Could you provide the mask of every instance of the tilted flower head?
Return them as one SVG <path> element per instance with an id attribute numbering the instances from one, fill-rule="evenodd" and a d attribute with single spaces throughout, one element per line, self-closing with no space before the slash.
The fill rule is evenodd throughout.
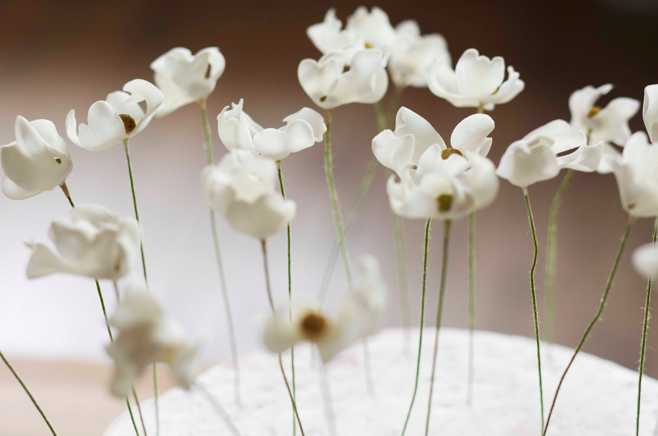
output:
<path id="1" fill-rule="evenodd" d="M 342 22 L 336 16 L 336 11 L 332 8 L 327 11 L 323 22 L 312 25 L 307 30 L 307 35 L 318 50 L 323 54 L 334 52 L 343 53 L 349 63 L 356 51 L 362 50 L 366 48 L 364 40 L 355 30 L 342 29 Z"/>
<path id="2" fill-rule="evenodd" d="M 386 49 L 396 40 L 397 36 L 396 30 L 391 25 L 388 15 L 381 9 L 375 6 L 369 13 L 366 7 L 360 6 L 355 11 L 347 20 L 346 30 L 354 32 L 363 38 L 367 48 L 375 48 Z"/>
<path id="3" fill-rule="evenodd" d="M 637 272 L 646 278 L 656 278 L 658 275 L 658 246 L 652 243 L 648 243 L 643 245 L 635 250 L 632 258 L 634 267 Z"/>
<path id="4" fill-rule="evenodd" d="M 272 160 L 280 160 L 285 158 L 291 153 L 297 152 L 310 147 L 317 142 L 321 141 L 327 129 L 322 116 L 312 109 L 304 108 L 299 111 L 284 118 L 286 125 L 278 129 L 270 128 L 264 129 L 243 111 L 243 99 L 237 104 L 233 103 L 231 109 L 227 105 L 218 116 L 218 129 L 220 138 L 229 151 L 242 149 L 258 153 Z"/>
<path id="5" fill-rule="evenodd" d="M 647 135 L 643 132 L 636 132 L 629 139 L 624 147 L 622 155 L 610 160 L 611 166 L 617 180 L 621 198 L 622 206 L 630 215 L 637 217 L 658 217 L 658 164 L 658 145 L 649 143 Z"/>
<path id="6" fill-rule="evenodd" d="M 117 280 L 131 272 L 139 258 L 141 235 L 139 225 L 134 218 L 116 216 L 103 206 L 91 204 L 77 206 L 71 213 L 71 220 L 55 219 L 51 225 L 49 232 L 49 237 L 55 246 L 57 254 L 44 244 L 32 243 L 27 245 L 33 250 L 27 268 L 27 278 L 35 278 L 55 273 L 67 273 L 99 279 Z"/>
<path id="7" fill-rule="evenodd" d="M 515 186 L 526 187 L 537 182 L 547 180 L 556 177 L 561 169 L 568 168 L 585 172 L 595 171 L 599 166 L 603 153 L 603 141 L 589 146 L 583 132 L 576 130 L 564 120 L 554 120 L 528 134 L 522 139 L 511 144 L 502 157 L 496 172 L 499 177 L 506 179 Z"/>
<path id="8" fill-rule="evenodd" d="M 291 200 L 284 200 L 280 194 L 274 190 L 277 178 L 277 169 L 274 161 L 245 150 L 235 150 L 225 156 L 219 164 L 208 166 L 202 174 L 202 179 L 205 198 L 209 206 L 223 215 L 236 230 L 257 238 L 266 238 L 285 228 L 296 213 L 296 203 Z"/>
<path id="9" fill-rule="evenodd" d="M 60 137 L 54 124 L 47 120 L 36 120 L 29 122 L 24 117 L 18 116 L 15 125 L 15 131 L 16 141 L 0 147 L 0 161 L 5 174 L 2 185 L 3 192 L 8 198 L 17 200 L 31 197 L 45 191 L 53 189 L 64 184 L 72 169 L 72 162 L 66 142 Z"/>
<path id="10" fill-rule="evenodd" d="M 74 109 L 69 112 L 66 121 L 68 137 L 77 145 L 90 151 L 99 151 L 107 149 L 134 136 L 143 130 L 149 123 L 162 103 L 164 98 L 162 92 L 154 85 L 142 79 L 135 79 L 125 84 L 122 91 L 116 91 L 109 94 L 105 101 L 98 101 L 91 106 L 88 113 L 88 124 L 80 124 L 78 130 Z M 146 102 L 147 109 L 146 114 L 138 103 Z"/>
<path id="11" fill-rule="evenodd" d="M 623 97 L 612 99 L 604 109 L 595 104 L 599 98 L 612 90 L 613 85 L 607 84 L 597 88 L 587 86 L 572 93 L 569 99 L 569 107 L 571 114 L 571 124 L 574 128 L 582 131 L 588 136 L 590 144 L 602 141 L 622 145 L 627 141 L 631 134 L 628 122 L 639 110 L 640 104 L 637 100 Z"/>
<path id="12" fill-rule="evenodd" d="M 226 65 L 225 58 L 217 47 L 206 48 L 193 55 L 189 49 L 177 47 L 171 50 L 156 59 L 150 66 L 155 73 L 154 77 L 155 83 L 164 95 L 164 100 L 155 114 L 158 118 L 169 114 L 181 107 L 208 97 L 215 89 L 216 83 L 223 73 Z"/>
<path id="13" fill-rule="evenodd" d="M 387 295 L 386 285 L 380 275 L 378 262 L 373 256 L 363 256 L 359 264 L 362 275 L 360 281 L 356 282 L 352 291 L 348 293 L 335 317 L 326 317 L 318 308 L 310 306 L 292 306 L 292 321 L 289 316 L 289 307 L 281 307 L 265 325 L 264 338 L 265 345 L 273 352 L 280 353 L 288 349 L 298 342 L 307 341 L 316 344 L 324 363 L 328 362 L 357 339 L 368 337 L 377 331 L 385 306 Z"/>
<path id="14" fill-rule="evenodd" d="M 118 397 L 125 397 L 130 391 L 135 382 L 147 367 L 156 362 L 166 363 L 171 367 L 178 385 L 185 389 L 191 388 L 195 372 L 195 359 L 199 347 L 189 341 L 180 323 L 165 313 L 158 303 L 145 287 L 132 285 L 127 291 L 110 320 L 110 324 L 118 329 L 118 334 L 113 342 L 105 348 L 116 364 L 116 371 L 111 384 L 111 392 Z"/>
<path id="15" fill-rule="evenodd" d="M 339 106 L 351 103 L 363 103 L 372 104 L 378 102 L 384 95 L 388 87 L 388 76 L 385 69 L 388 61 L 388 55 L 384 55 L 382 51 L 374 49 L 357 51 L 351 59 L 351 68 L 345 72 L 348 60 L 344 54 L 336 52 L 327 53 L 318 61 L 307 59 L 302 60 L 298 68 L 298 78 L 303 89 L 316 105 L 324 109 L 332 109 Z"/>
<path id="16" fill-rule="evenodd" d="M 658 143 L 658 84 L 654 85 L 650 85 L 645 88 L 643 107 L 643 119 L 650 139 L 652 143 Z"/>
<path id="17" fill-rule="evenodd" d="M 438 96 L 447 100 L 456 107 L 481 107 L 486 110 L 493 110 L 496 104 L 501 104 L 509 102 L 523 90 L 525 85 L 513 67 L 507 66 L 508 77 L 505 81 L 505 62 L 502 57 L 495 57 L 491 59 L 485 56 L 480 56 L 476 49 L 467 49 L 458 61 L 454 71 L 445 59 L 437 59 L 430 69 L 428 79 L 428 85 L 431 92 Z"/>

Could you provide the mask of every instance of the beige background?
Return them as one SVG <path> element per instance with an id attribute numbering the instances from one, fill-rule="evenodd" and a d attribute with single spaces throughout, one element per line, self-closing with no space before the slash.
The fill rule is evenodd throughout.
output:
<path id="1" fill-rule="evenodd" d="M 246 111 L 260 124 L 277 128 L 285 116 L 311 104 L 297 83 L 296 69 L 300 59 L 320 56 L 305 35 L 306 26 L 320 21 L 330 4 L 297 1 L 285 2 L 77 2 L 21 0 L 0 2 L 0 143 L 12 142 L 15 116 L 53 119 L 63 136 L 65 115 L 72 107 L 83 121 L 90 105 L 135 77 L 152 80 L 149 62 L 176 45 L 194 50 L 217 44 L 227 58 L 227 69 L 209 103 L 216 157 L 226 153 L 216 134 L 215 118 L 223 106 L 244 97 Z M 507 144 L 554 118 L 570 118 L 566 102 L 571 91 L 589 84 L 615 83 L 612 95 L 642 98 L 644 86 L 657 82 L 658 59 L 655 55 L 656 4 L 650 1 L 544 2 L 460 0 L 439 2 L 381 2 L 394 24 L 406 18 L 417 18 L 423 31 L 444 34 L 455 60 L 470 46 L 489 56 L 501 55 L 520 72 L 527 88 L 518 98 L 491 113 L 497 125 L 490 157 L 497 163 Z M 50 219 L 68 214 L 68 204 L 59 191 L 19 202 L 0 197 L 0 348 L 19 365 L 63 434 L 72 434 L 80 419 L 90 419 L 88 434 L 99 434 L 122 404 L 106 398 L 107 368 L 90 362 L 107 361 L 103 351 L 106 335 L 93 281 L 60 275 L 27 282 L 24 272 L 29 253 L 24 240 L 45 240 Z M 205 204 L 201 195 L 199 176 L 205 163 L 199 107 L 191 105 L 153 123 L 132 141 L 132 153 L 152 289 L 192 333 L 209 339 L 205 362 L 226 361 L 230 356 Z M 557 341 L 573 347 L 595 311 L 626 220 L 613 176 L 578 173 L 565 198 L 560 217 L 557 293 Z M 497 203 L 478 214 L 477 328 L 529 336 L 533 334 L 528 277 L 532 248 L 521 192 L 503 181 Z M 334 233 L 323 169 L 321 144 L 287 159 L 283 165 L 289 196 L 298 202 L 298 214 L 293 224 L 294 291 L 299 298 L 314 299 Z M 630 250 L 650 239 L 652 221 L 642 219 L 634 229 L 603 319 L 585 349 L 633 369 L 638 359 L 645 282 L 629 267 Z M 258 242 L 234 232 L 220 219 L 220 232 L 241 355 L 261 348 L 257 318 L 267 310 Z M 124 154 L 120 147 L 95 154 L 70 146 L 75 168 L 67 183 L 76 202 L 98 202 L 121 214 L 133 214 Z M 381 170 L 347 238 L 351 254 L 372 253 L 378 257 L 392 292 L 385 325 L 400 325 L 392 222 Z M 377 131 L 371 106 L 353 105 L 334 111 L 335 171 L 342 205 L 351 202 L 371 154 L 370 141 Z M 459 327 L 467 326 L 467 225 L 463 220 L 454 226 L 444 324 Z M 9 373 L 0 366 L 0 435 L 44 435 L 25 397 L 13 386 Z M 426 117 L 446 139 L 455 125 L 473 111 L 455 108 L 424 89 L 410 89 L 402 103 Z M 418 322 L 423 222 L 404 221 L 413 319 Z M 530 193 L 539 231 L 541 254 L 537 277 L 542 301 L 545 239 L 550 202 L 559 183 L 558 179 L 531 187 Z M 434 224 L 428 287 L 428 323 L 433 323 L 439 278 L 441 225 Z M 283 302 L 286 294 L 284 234 L 271 238 L 270 249 L 275 294 Z M 657 339 L 650 331 L 647 373 L 658 377 L 658 356 L 653 349 Z M 329 294 L 334 307 L 346 289 L 340 266 Z M 334 3 L 342 20 L 358 5 L 341 0 Z M 110 308 L 115 307 L 108 283 L 104 284 Z M 632 122 L 633 131 L 643 127 L 639 115 Z M 72 380 L 80 374 L 84 388 Z"/>

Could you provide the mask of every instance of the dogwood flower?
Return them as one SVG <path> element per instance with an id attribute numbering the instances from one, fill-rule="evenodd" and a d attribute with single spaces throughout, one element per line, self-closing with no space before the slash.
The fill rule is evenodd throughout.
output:
<path id="1" fill-rule="evenodd" d="M 569 107 L 571 114 L 571 124 L 574 128 L 585 132 L 589 139 L 589 143 L 609 142 L 619 145 L 625 144 L 631 134 L 628 122 L 639 110 L 640 104 L 637 100 L 623 97 L 612 99 L 604 109 L 595 105 L 598 99 L 612 90 L 613 85 L 607 84 L 597 88 L 587 86 L 572 93 L 569 99 Z"/>
<path id="2" fill-rule="evenodd" d="M 74 110 L 69 111 L 66 121 L 68 138 L 77 145 L 90 151 L 99 151 L 107 149 L 138 134 L 148 125 L 163 101 L 164 97 L 161 91 L 154 85 L 142 79 L 135 79 L 125 84 L 122 91 L 116 91 L 109 94 L 105 101 L 98 101 L 91 106 L 88 113 L 88 124 L 80 124 L 76 131 L 77 123 Z M 141 109 L 139 102 L 146 102 L 146 113 Z"/>
<path id="3" fill-rule="evenodd" d="M 349 63 L 356 52 L 366 48 L 364 39 L 354 30 L 342 29 L 342 22 L 336 16 L 336 12 L 333 8 L 328 10 L 322 23 L 318 23 L 311 26 L 307 29 L 307 35 L 318 50 L 323 54 L 334 52 L 343 53 Z"/>
<path id="4" fill-rule="evenodd" d="M 164 100 L 156 112 L 156 117 L 162 117 L 171 113 L 182 106 L 207 98 L 215 89 L 216 83 L 223 73 L 226 65 L 225 58 L 217 47 L 206 48 L 193 55 L 187 48 L 178 47 L 171 50 L 156 59 L 150 66 L 155 73 L 154 78 L 155 83 L 164 95 Z"/>
<path id="5" fill-rule="evenodd" d="M 353 14 L 347 20 L 346 29 L 355 33 L 362 37 L 365 42 L 367 48 L 373 48 L 386 49 L 397 39 L 397 33 L 391 24 L 388 15 L 381 9 L 375 6 L 369 13 L 366 7 L 361 6 L 357 8 Z"/>
<path id="6" fill-rule="evenodd" d="M 655 278 L 658 274 L 658 247 L 652 243 L 648 243 L 641 246 L 634 251 L 632 259 L 635 270 L 641 275 L 646 278 Z"/>
<path id="7" fill-rule="evenodd" d="M 317 346 L 323 362 L 327 363 L 355 340 L 373 335 L 377 331 L 385 306 L 387 295 L 386 285 L 381 277 L 377 260 L 371 256 L 363 256 L 359 263 L 362 277 L 355 285 L 352 292 L 348 293 L 335 317 L 327 317 L 317 307 L 305 305 L 292 306 L 292 320 L 289 316 L 289 307 L 281 307 L 266 323 L 264 333 L 264 341 L 267 348 L 274 353 L 281 353 L 299 342 L 306 341 L 313 343 Z"/>
<path id="8" fill-rule="evenodd" d="M 218 116 L 218 129 L 220 138 L 229 151 L 242 149 L 258 153 L 265 157 L 276 161 L 284 159 L 291 153 L 297 152 L 310 147 L 323 139 L 323 136 L 327 129 L 322 116 L 312 109 L 304 108 L 297 112 L 288 116 L 283 120 L 286 125 L 278 129 L 270 128 L 265 129 L 256 123 L 243 109 L 243 98 L 237 104 L 233 103 L 231 109 L 227 105 Z"/>
<path id="9" fill-rule="evenodd" d="M 623 208 L 631 215 L 635 217 L 658 217 L 658 168 L 656 164 L 658 160 L 658 145 L 649 143 L 647 135 L 643 132 L 636 132 L 629 139 L 624 147 L 622 154 L 616 159 L 611 159 L 610 163 L 617 181 Z"/>
<path id="10" fill-rule="evenodd" d="M 226 155 L 218 165 L 207 166 L 202 175 L 203 187 L 206 200 L 209 206 L 224 216 L 235 229 L 241 232 L 260 239 L 266 238 L 285 228 L 296 213 L 296 202 L 289 200 L 284 200 L 280 194 L 275 191 L 277 176 L 277 169 L 274 161 L 245 150 L 237 149 Z"/>
<path id="11" fill-rule="evenodd" d="M 592 145 L 587 144 L 587 139 L 582 131 L 576 130 L 564 120 L 554 120 L 528 134 L 522 139 L 511 144 L 503 155 L 496 172 L 499 177 L 506 179 L 512 184 L 523 188 L 540 181 L 548 180 L 557 176 L 562 168 L 568 168 L 585 172 L 595 171 L 599 166 L 603 153 L 603 141 Z"/>
<path id="12" fill-rule="evenodd" d="M 54 124 L 47 120 L 36 120 L 29 122 L 24 117 L 18 116 L 15 125 L 15 141 L 0 148 L 0 160 L 5 174 L 2 185 L 3 192 L 8 198 L 16 200 L 28 198 L 63 185 L 72 170 L 72 162 L 66 142 L 60 137 Z"/>
<path id="13" fill-rule="evenodd" d="M 339 106 L 351 103 L 377 103 L 384 95 L 388 87 L 388 76 L 385 70 L 389 57 L 379 50 L 368 49 L 356 52 L 351 60 L 351 68 L 345 72 L 345 68 L 348 64 L 348 59 L 343 53 L 335 52 L 330 52 L 322 56 L 319 61 L 308 59 L 302 60 L 298 68 L 298 78 L 303 89 L 316 105 L 324 109 L 332 109 Z"/>
<path id="14" fill-rule="evenodd" d="M 496 104 L 501 104 L 509 102 L 523 90 L 525 85 L 513 67 L 507 66 L 508 77 L 505 81 L 505 62 L 502 57 L 495 57 L 491 59 L 485 56 L 480 56 L 476 49 L 467 49 L 458 61 L 454 70 L 445 59 L 437 59 L 431 67 L 427 81 L 430 91 L 437 96 L 447 100 L 456 107 L 480 107 L 486 110 L 493 110 Z"/>
<path id="15" fill-rule="evenodd" d="M 113 214 L 103 206 L 92 204 L 78 206 L 71 211 L 71 220 L 56 219 L 52 222 L 49 232 L 49 237 L 55 246 L 57 253 L 45 245 L 38 243 L 29 243 L 32 253 L 27 268 L 27 278 L 36 278 L 55 273 L 66 273 L 100 279 L 109 279 L 115 281 L 131 272 L 139 258 L 141 234 L 137 221 L 130 217 L 120 217 Z"/>
<path id="16" fill-rule="evenodd" d="M 135 382 L 147 367 L 156 362 L 165 363 L 170 366 L 178 385 L 186 390 L 191 388 L 195 372 L 195 360 L 199 347 L 189 341 L 180 323 L 172 317 L 166 314 L 151 294 L 143 287 L 132 286 L 125 294 L 110 322 L 119 332 L 114 341 L 105 348 L 116 364 L 116 370 L 111 385 L 111 392 L 118 397 L 125 397 L 130 391 Z"/>
<path id="17" fill-rule="evenodd" d="M 650 139 L 652 143 L 658 143 L 658 84 L 654 85 L 650 85 L 645 88 L 643 107 L 643 119 Z"/>

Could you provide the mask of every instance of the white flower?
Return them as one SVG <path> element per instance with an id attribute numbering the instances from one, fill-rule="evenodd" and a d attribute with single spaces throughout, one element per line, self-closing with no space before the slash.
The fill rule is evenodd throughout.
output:
<path id="1" fill-rule="evenodd" d="M 58 219 L 52 222 L 48 235 L 57 249 L 57 254 L 45 245 L 38 243 L 27 244 L 33 251 L 27 267 L 27 278 L 35 278 L 55 273 L 67 273 L 99 279 L 117 280 L 131 272 L 139 258 L 141 235 L 139 225 L 134 218 L 116 216 L 103 206 L 92 204 L 78 206 L 71 211 L 71 221 Z"/>
<path id="2" fill-rule="evenodd" d="M 363 38 L 367 48 L 375 48 L 386 49 L 396 40 L 397 36 L 396 30 L 391 25 L 388 15 L 381 9 L 377 7 L 373 7 L 370 13 L 365 7 L 362 6 L 357 8 L 353 14 L 347 20 L 346 30 L 354 32 Z"/>
<path id="3" fill-rule="evenodd" d="M 456 107 L 481 107 L 486 110 L 493 110 L 496 104 L 501 104 L 509 102 L 523 90 L 525 85 L 523 81 L 519 79 L 519 74 L 510 65 L 507 69 L 509 77 L 505 81 L 505 63 L 502 57 L 495 57 L 491 59 L 485 56 L 480 56 L 476 49 L 467 49 L 458 61 L 454 71 L 445 59 L 437 59 L 430 69 L 428 80 L 428 86 L 432 93 L 447 100 Z"/>
<path id="4" fill-rule="evenodd" d="M 307 29 L 307 35 L 318 50 L 323 54 L 334 52 L 343 53 L 349 63 L 356 51 L 362 50 L 366 48 L 364 40 L 355 30 L 342 29 L 342 22 L 336 18 L 336 12 L 333 8 L 328 10 L 322 23 L 318 23 L 311 26 Z"/>
<path id="5" fill-rule="evenodd" d="M 177 47 L 171 50 L 156 59 L 150 66 L 155 73 L 154 77 L 155 83 L 160 89 L 164 95 L 164 100 L 155 114 L 158 118 L 169 114 L 183 106 L 206 98 L 214 91 L 217 81 L 224 72 L 226 63 L 224 57 L 217 47 L 211 47 L 201 50 L 194 55 L 186 48 Z"/>
<path id="6" fill-rule="evenodd" d="M 658 84 L 654 85 L 650 85 L 645 88 L 643 107 L 643 119 L 650 139 L 652 143 L 658 143 Z"/>
<path id="7" fill-rule="evenodd" d="M 618 183 L 622 206 L 630 215 L 637 217 L 658 217 L 658 145 L 649 143 L 647 136 L 644 132 L 636 132 L 629 139 L 624 147 L 622 155 L 616 159 L 611 159 L 610 163 Z"/>
<path id="8" fill-rule="evenodd" d="M 190 343 L 180 323 L 172 317 L 165 314 L 161 307 L 145 288 L 132 287 L 125 294 L 110 322 L 119 332 L 113 343 L 105 348 L 116 364 L 116 371 L 111 384 L 111 393 L 124 398 L 130 391 L 135 382 L 147 367 L 156 362 L 166 363 L 171 367 L 178 385 L 187 390 L 192 384 L 195 372 L 195 359 L 199 346 Z"/>
<path id="9" fill-rule="evenodd" d="M 348 103 L 365 103 L 372 104 L 378 102 L 384 95 L 388 87 L 388 76 L 385 69 L 389 57 L 381 51 L 373 49 L 357 51 L 351 59 L 351 67 L 348 71 L 344 71 L 348 61 L 344 54 L 336 52 L 331 52 L 324 55 L 317 61 L 310 59 L 302 60 L 298 68 L 298 78 L 302 87 L 309 97 L 320 107 L 324 109 L 331 109 Z"/>
<path id="10" fill-rule="evenodd" d="M 373 335 L 378 329 L 386 301 L 387 295 L 386 285 L 380 275 L 378 262 L 373 256 L 363 256 L 359 264 L 362 275 L 361 280 L 356 283 L 353 290 L 347 294 L 336 316 L 331 318 L 325 317 L 318 308 L 310 306 L 292 306 L 292 320 L 289 319 L 289 307 L 281 307 L 266 324 L 264 334 L 265 345 L 273 352 L 280 353 L 288 349 L 296 343 L 303 341 L 314 343 L 318 347 L 323 363 L 329 361 L 353 342 L 358 339 Z"/>
<path id="11" fill-rule="evenodd" d="M 388 66 L 391 78 L 396 86 L 401 87 L 411 86 L 416 87 L 427 87 L 427 72 L 436 60 L 440 60 L 450 66 L 451 62 L 445 38 L 439 34 L 420 35 L 420 30 L 416 21 L 408 20 L 396 25 L 397 39 L 389 46 L 390 58 Z"/>
<path id="12" fill-rule="evenodd" d="M 655 278 L 658 274 L 658 247 L 652 243 L 648 243 L 636 249 L 632 258 L 634 267 L 637 272 L 646 278 Z"/>
<path id="13" fill-rule="evenodd" d="M 563 120 L 554 120 L 528 134 L 522 139 L 511 144 L 502 157 L 496 172 L 498 176 L 519 187 L 526 187 L 537 182 L 547 180 L 556 177 L 561 169 L 568 168 L 585 172 L 591 172 L 597 170 L 603 154 L 603 143 L 588 145 L 584 132 L 576 130 Z"/>
<path id="14" fill-rule="evenodd" d="M 245 150 L 235 150 L 225 156 L 219 164 L 208 166 L 204 171 L 202 175 L 204 194 L 208 205 L 223 215 L 235 229 L 241 232 L 260 239 L 266 238 L 285 228 L 296 213 L 296 204 L 290 200 L 284 200 L 280 194 L 275 191 L 277 176 L 276 163 L 272 160 Z"/>
<path id="15" fill-rule="evenodd" d="M 107 95 L 106 101 L 98 101 L 91 106 L 88 113 L 88 124 L 81 124 L 76 132 L 77 122 L 75 116 L 75 111 L 71 110 L 67 116 L 66 123 L 68 137 L 77 145 L 90 151 L 101 151 L 109 148 L 136 135 L 146 127 L 163 101 L 164 97 L 161 91 L 154 85 L 142 79 L 135 79 L 125 84 L 122 91 L 116 91 Z M 145 114 L 140 106 L 139 102 L 146 102 L 147 109 Z"/>
<path id="16" fill-rule="evenodd" d="M 72 162 L 66 142 L 60 137 L 54 124 L 47 120 L 36 120 L 29 122 L 24 117 L 18 116 L 15 125 L 15 131 L 16 141 L 0 147 L 0 159 L 5 174 L 2 186 L 3 193 L 9 198 L 15 200 L 28 198 L 45 191 L 53 189 L 64 184 L 72 169 Z"/>
<path id="17" fill-rule="evenodd" d="M 590 145 L 602 141 L 622 145 L 627 141 L 631 134 L 628 122 L 639 110 L 640 104 L 637 100 L 629 98 L 615 98 L 604 108 L 595 105 L 598 99 L 612 90 L 613 86 L 610 83 L 597 88 L 587 86 L 572 93 L 569 99 L 569 107 L 571 114 L 571 124 L 574 128 L 582 131 L 588 136 Z"/>
<path id="18" fill-rule="evenodd" d="M 229 151 L 243 149 L 260 154 L 275 161 L 286 158 L 290 153 L 297 152 L 310 147 L 315 143 L 321 141 L 327 129 L 322 116 L 312 109 L 305 108 L 283 119 L 286 125 L 278 129 L 271 128 L 265 129 L 253 121 L 251 117 L 243 111 L 243 99 L 237 105 L 233 102 L 231 110 L 227 105 L 218 116 L 218 129 L 220 138 Z"/>

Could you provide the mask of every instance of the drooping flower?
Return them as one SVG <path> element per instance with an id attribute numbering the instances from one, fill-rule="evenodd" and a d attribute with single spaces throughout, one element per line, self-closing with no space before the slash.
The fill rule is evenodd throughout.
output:
<path id="1" fill-rule="evenodd" d="M 329 53 L 334 52 L 343 53 L 348 64 L 356 52 L 366 48 L 364 39 L 354 30 L 342 29 L 342 22 L 336 16 L 336 11 L 332 8 L 327 11 L 323 22 L 312 25 L 307 29 L 307 35 L 314 45 L 323 55 Z"/>
<path id="2" fill-rule="evenodd" d="M 66 273 L 85 276 L 98 279 L 109 279 L 115 281 L 131 272 L 139 258 L 141 234 L 139 226 L 136 220 L 130 217 L 120 217 L 113 214 L 103 206 L 91 204 L 77 206 L 71 213 L 71 220 L 56 219 L 52 222 L 49 232 L 49 237 L 55 246 L 57 253 L 52 251 L 48 246 L 38 243 L 27 244 L 33 250 L 27 268 L 27 278 L 36 278 L 55 273 Z"/>
<path id="3" fill-rule="evenodd" d="M 291 200 L 284 200 L 280 194 L 275 191 L 277 176 L 277 168 L 273 160 L 260 156 L 246 150 L 238 149 L 227 154 L 218 165 L 207 166 L 202 175 L 202 179 L 205 198 L 209 206 L 224 216 L 235 229 L 241 232 L 260 239 L 266 238 L 285 228 L 296 213 L 296 203 Z"/>
<path id="4" fill-rule="evenodd" d="M 265 129 L 256 123 L 243 109 L 243 99 L 237 104 L 233 103 L 231 109 L 227 105 L 218 116 L 218 129 L 220 138 L 229 151 L 242 149 L 257 153 L 275 161 L 284 159 L 291 153 L 297 152 L 310 147 L 317 142 L 322 141 L 326 128 L 322 115 L 311 109 L 305 108 L 284 118 L 286 125 L 278 129 L 270 128 Z"/>
<path id="5" fill-rule="evenodd" d="M 430 91 L 436 95 L 447 100 L 456 107 L 481 107 L 485 110 L 493 110 L 496 104 L 501 104 L 509 102 L 523 90 L 525 85 L 513 67 L 507 66 L 508 77 L 505 81 L 505 62 L 502 57 L 495 57 L 491 59 L 485 56 L 480 56 L 476 49 L 467 49 L 458 61 L 454 70 L 445 59 L 437 59 L 430 69 L 427 81 Z"/>
<path id="6" fill-rule="evenodd" d="M 346 30 L 357 33 L 365 42 L 367 48 L 378 48 L 384 50 L 394 43 L 397 37 L 397 33 L 391 24 L 388 15 L 381 9 L 374 6 L 369 13 L 366 7 L 362 6 L 357 8 L 353 14 L 347 18 Z"/>
<path id="7" fill-rule="evenodd" d="M 634 251 L 632 259 L 635 270 L 645 278 L 656 278 L 658 275 L 658 247 L 652 243 L 648 243 L 641 246 Z"/>
<path id="8" fill-rule="evenodd" d="M 316 105 L 324 109 L 332 109 L 339 106 L 351 103 L 365 103 L 372 104 L 378 102 L 384 95 L 388 87 L 388 76 L 385 69 L 388 61 L 388 55 L 384 55 L 382 51 L 374 49 L 357 51 L 351 59 L 351 68 L 345 72 L 348 60 L 343 53 L 335 52 L 330 52 L 322 56 L 319 61 L 308 59 L 302 60 L 298 68 L 298 78 L 303 89 Z"/>
<path id="9" fill-rule="evenodd" d="M 99 151 L 107 149 L 138 134 L 148 125 L 163 101 L 164 97 L 161 91 L 154 85 L 142 79 L 135 79 L 125 84 L 122 91 L 116 91 L 109 94 L 105 101 L 98 101 L 91 106 L 88 113 L 88 124 L 82 124 L 76 129 L 77 123 L 74 110 L 70 111 L 66 118 L 67 134 L 71 141 L 77 145 L 90 151 Z M 139 103 L 146 102 L 147 109 L 145 113 Z"/>
<path id="10" fill-rule="evenodd" d="M 182 106 L 207 98 L 214 90 L 217 82 L 225 70 L 225 58 L 217 47 L 206 48 L 193 55 L 187 48 L 178 47 L 171 50 L 156 59 L 150 66 L 155 73 L 154 77 L 155 83 L 164 95 L 164 100 L 156 112 L 156 117 L 162 117 L 171 113 Z"/>
<path id="11" fill-rule="evenodd" d="M 156 362 L 164 363 L 170 366 L 178 385 L 185 389 L 190 389 L 195 375 L 195 360 L 199 347 L 189 341 L 180 322 L 165 313 L 158 303 L 145 287 L 132 285 L 126 292 L 116 311 L 110 320 L 110 324 L 119 330 L 114 342 L 105 348 L 116 364 L 116 370 L 110 389 L 115 396 L 124 397 L 129 393 L 135 382 L 147 367 Z"/>
<path id="12" fill-rule="evenodd" d="M 623 97 L 612 99 L 604 109 L 595 104 L 599 98 L 612 90 L 613 85 L 607 84 L 597 88 L 587 86 L 572 93 L 569 99 L 569 107 L 571 114 L 571 124 L 574 128 L 583 132 L 589 139 L 590 145 L 601 141 L 613 143 L 622 146 L 632 134 L 627 122 L 639 111 L 640 104 L 637 100 Z"/>
<path id="13" fill-rule="evenodd" d="M 599 166 L 603 153 L 603 142 L 589 145 L 583 132 L 575 129 L 564 120 L 554 120 L 528 134 L 522 139 L 511 144 L 502 157 L 496 172 L 499 177 L 506 179 L 512 184 L 523 188 L 540 181 L 548 180 L 557 176 L 562 168 L 568 168 L 585 172 L 595 171 Z"/>
<path id="14" fill-rule="evenodd" d="M 643 107 L 643 119 L 650 139 L 652 143 L 658 143 L 658 84 L 654 85 L 650 85 L 645 88 Z"/>
<path id="15" fill-rule="evenodd" d="M 15 125 L 15 141 L 0 148 L 0 161 L 5 174 L 2 185 L 3 192 L 8 198 L 17 200 L 28 198 L 63 185 L 72 170 L 72 160 L 66 142 L 60 137 L 54 124 L 47 120 L 36 120 L 29 122 L 24 117 L 18 116 Z"/>
<path id="16" fill-rule="evenodd" d="M 386 285 L 380 275 L 378 262 L 373 256 L 363 256 L 359 263 L 362 276 L 360 281 L 356 282 L 352 291 L 348 293 L 335 317 L 327 317 L 315 306 L 292 306 L 292 319 L 289 318 L 289 307 L 281 307 L 265 325 L 264 338 L 265 345 L 273 352 L 280 353 L 288 349 L 298 342 L 306 341 L 316 344 L 324 363 L 328 362 L 357 339 L 368 337 L 377 331 L 385 306 L 387 295 Z"/>

